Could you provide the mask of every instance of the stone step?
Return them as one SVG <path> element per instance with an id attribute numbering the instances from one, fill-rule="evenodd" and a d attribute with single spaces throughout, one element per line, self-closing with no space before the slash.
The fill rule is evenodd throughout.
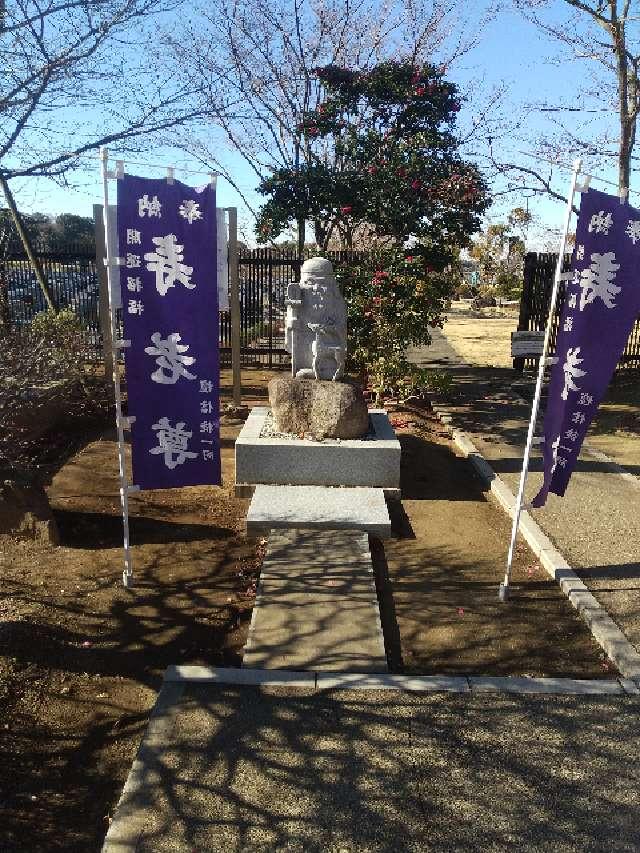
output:
<path id="1" fill-rule="evenodd" d="M 366 534 L 355 531 L 337 531 L 329 534 L 304 531 L 279 531 L 271 537 L 263 564 L 242 666 L 249 668 L 368 672 L 383 672 L 387 670 L 386 658 L 373 572 Z"/>
<path id="2" fill-rule="evenodd" d="M 325 530 L 350 530 L 366 532 L 381 538 L 389 538 L 391 534 L 391 524 L 383 490 L 376 488 L 336 488 L 320 486 L 287 486 L 257 485 L 248 512 L 246 526 L 248 535 L 261 535 L 267 531 L 275 529 L 320 531 Z"/>

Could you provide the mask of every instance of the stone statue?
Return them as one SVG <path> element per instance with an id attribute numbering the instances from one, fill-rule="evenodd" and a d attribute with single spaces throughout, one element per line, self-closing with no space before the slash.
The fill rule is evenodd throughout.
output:
<path id="1" fill-rule="evenodd" d="M 302 264 L 300 284 L 289 284 L 286 301 L 287 309 L 285 329 L 285 347 L 292 357 L 292 377 L 299 378 L 325 380 L 338 380 L 343 376 L 346 353 L 346 305 L 337 285 L 331 261 L 317 257 L 306 261 Z"/>

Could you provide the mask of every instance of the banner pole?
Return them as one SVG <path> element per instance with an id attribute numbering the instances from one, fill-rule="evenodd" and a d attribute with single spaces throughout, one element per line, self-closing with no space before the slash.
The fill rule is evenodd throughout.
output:
<path id="1" fill-rule="evenodd" d="M 537 380 L 523 460 L 523 464 L 514 513 L 511 537 L 504 580 L 499 587 L 499 599 L 504 602 L 508 599 L 513 559 L 522 510 L 525 489 L 535 428 L 537 422 L 545 370 L 547 365 L 552 326 L 555 315 L 567 239 L 572 214 L 578 176 L 581 170 L 582 163 L 581 159 L 575 159 L 571 185 L 566 207 L 564 224 L 556 267 L 542 352 L 539 361 Z"/>
<path id="2" fill-rule="evenodd" d="M 241 312 L 239 292 L 239 276 L 237 230 L 237 208 L 227 208 L 228 216 L 228 254 L 231 326 L 232 373 L 233 383 L 233 394 L 232 398 L 234 407 L 241 407 Z"/>
<path id="3" fill-rule="evenodd" d="M 102 146 L 100 153 L 102 168 L 103 192 L 103 214 L 105 245 L 105 264 L 107 272 L 108 298 L 111 332 L 113 369 L 113 378 L 115 394 L 116 427 L 117 431 L 119 475 L 121 504 L 123 516 L 124 544 L 124 560 L 123 583 L 126 588 L 133 587 L 133 575 L 130 545 L 129 522 L 129 486 L 126 475 L 125 458 L 124 425 L 122 410 L 122 402 L 119 365 L 119 352 L 116 344 L 117 338 L 117 318 L 113 290 L 114 285 L 113 266 L 119 261 L 112 256 L 111 249 L 112 244 L 110 230 L 108 192 L 108 149 Z"/>

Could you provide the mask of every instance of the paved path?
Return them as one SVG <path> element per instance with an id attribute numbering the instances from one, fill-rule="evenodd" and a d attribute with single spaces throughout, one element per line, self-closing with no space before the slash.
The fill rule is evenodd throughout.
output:
<path id="1" fill-rule="evenodd" d="M 387 666 L 372 565 L 367 535 L 357 531 L 330 531 L 322 532 L 292 531 L 282 532 L 272 531 L 262 568 L 242 667 L 332 670 L 336 671 L 373 672 L 385 671 Z"/>
<path id="2" fill-rule="evenodd" d="M 300 687 L 174 684 L 166 686 L 108 834 L 104 853 L 233 853 L 287 851 L 302 853 L 393 853 L 433 851 L 512 850 L 569 853 L 633 851 L 639 849 L 640 768 L 638 764 L 640 697 L 598 697 L 412 693 L 390 690 L 317 691 Z"/>
<path id="3" fill-rule="evenodd" d="M 640 652 L 640 480 L 623 478 L 602 461 L 583 452 L 564 499 L 551 494 L 545 508 L 531 511 L 537 523 L 553 541 L 633 644 Z M 448 370 L 454 377 L 454 387 L 451 398 L 440 402 L 454 416 L 453 425 L 465 431 L 502 479 L 517 493 L 531 404 L 518 402 L 522 393 L 531 395 L 531 384 L 524 382 L 511 370 L 472 368 L 462 362 L 441 331 L 436 329 L 433 333 L 434 346 L 411 351 L 410 359 L 422 366 Z M 538 490 L 542 478 L 539 452 L 535 451 L 526 496 L 529 501 Z M 631 473 L 640 475 L 640 459 L 631 469 Z"/>

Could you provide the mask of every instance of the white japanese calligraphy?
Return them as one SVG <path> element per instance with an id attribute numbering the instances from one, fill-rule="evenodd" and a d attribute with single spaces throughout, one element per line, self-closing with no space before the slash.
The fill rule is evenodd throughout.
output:
<path id="1" fill-rule="evenodd" d="M 167 417 L 161 417 L 157 423 L 152 425 L 152 429 L 156 432 L 157 446 L 149 450 L 151 455 L 163 454 L 166 467 L 172 470 L 184 463 L 186 459 L 197 458 L 198 454 L 188 450 L 188 441 L 192 436 L 192 432 L 184 429 L 185 423 L 179 422 L 173 427 Z"/>
<path id="2" fill-rule="evenodd" d="M 133 229 L 127 229 L 126 234 L 126 240 L 127 244 L 141 244 L 141 234 L 139 230 Z"/>
<path id="3" fill-rule="evenodd" d="M 210 380 L 200 380 L 200 393 L 207 394 L 212 392 L 214 388 L 214 383 Z"/>
<path id="4" fill-rule="evenodd" d="M 634 246 L 639 239 L 640 241 L 640 220 L 630 220 L 628 221 L 628 225 L 625 232 L 630 238 Z"/>
<path id="5" fill-rule="evenodd" d="M 561 437 L 560 433 L 550 447 L 552 447 L 552 458 L 553 460 L 551 468 L 551 473 L 552 475 L 559 464 L 563 469 L 567 463 L 567 459 L 558 455 L 560 450 L 564 450 L 572 453 L 572 448 L 564 446 L 560 444 Z"/>
<path id="6" fill-rule="evenodd" d="M 126 268 L 133 269 L 141 267 L 141 260 L 140 256 L 135 254 L 127 253 L 126 258 Z"/>
<path id="7" fill-rule="evenodd" d="M 157 196 L 153 196 L 150 201 L 147 193 L 142 198 L 138 199 L 138 209 L 139 217 L 144 218 L 145 212 L 149 218 L 154 217 L 161 218 L 161 212 L 162 206 Z"/>
<path id="8" fill-rule="evenodd" d="M 151 374 L 151 379 L 160 384 L 176 384 L 179 378 L 183 377 L 188 380 L 193 380 L 197 377 L 186 370 L 186 366 L 192 366 L 195 362 L 195 358 L 184 354 L 189 349 L 189 345 L 180 344 L 181 338 L 179 333 L 171 333 L 166 340 L 162 339 L 160 332 L 156 332 L 151 335 L 151 340 L 155 346 L 145 348 L 146 353 L 153 356 L 158 356 L 155 361 L 159 368 Z"/>
<path id="9" fill-rule="evenodd" d="M 192 200 L 184 200 L 179 208 L 179 215 L 185 219 L 191 224 L 196 220 L 201 220 L 203 217 L 202 213 L 199 208 L 199 203 Z"/>
<path id="10" fill-rule="evenodd" d="M 134 315 L 142 315 L 144 308 L 144 303 L 140 300 L 129 300 L 128 305 L 128 313 Z"/>
<path id="11" fill-rule="evenodd" d="M 588 229 L 589 232 L 601 233 L 607 235 L 608 235 L 610 229 L 613 224 L 613 220 L 611 212 L 606 213 L 602 210 L 598 213 L 592 215 Z"/>
<path id="12" fill-rule="evenodd" d="M 574 380 L 586 375 L 587 372 L 580 369 L 578 366 L 585 360 L 579 357 L 581 347 L 568 348 L 565 362 L 563 366 L 564 378 L 564 387 L 561 396 L 563 400 L 567 401 L 569 391 L 580 391 L 580 387 L 575 384 Z"/>
<path id="13" fill-rule="evenodd" d="M 132 292 L 141 292 L 142 288 L 141 279 L 138 277 L 127 277 L 127 289 Z"/>
<path id="14" fill-rule="evenodd" d="M 582 270 L 580 285 L 582 292 L 580 302 L 580 311 L 583 311 L 586 306 L 594 302 L 597 297 L 601 298 L 606 307 L 610 309 L 615 308 L 615 297 L 622 289 L 612 282 L 620 266 L 615 260 L 615 252 L 602 253 L 592 253 L 590 267 Z"/>
<path id="15" fill-rule="evenodd" d="M 147 253 L 143 256 L 147 263 L 147 269 L 156 273 L 156 289 L 162 296 L 166 295 L 167 291 L 178 283 L 183 284 L 186 289 L 195 289 L 196 285 L 189 280 L 194 268 L 183 264 L 183 246 L 177 244 L 175 235 L 171 234 L 164 237 L 153 237 L 152 239 L 157 248 L 155 252 Z"/>

